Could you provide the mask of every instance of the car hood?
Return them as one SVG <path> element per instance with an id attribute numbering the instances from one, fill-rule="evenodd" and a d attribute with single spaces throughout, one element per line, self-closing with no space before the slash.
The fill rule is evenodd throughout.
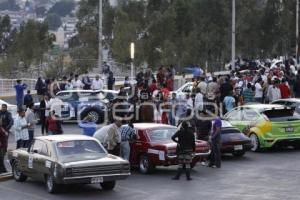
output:
<path id="1" fill-rule="evenodd" d="M 115 156 L 108 154 L 101 154 L 97 155 L 83 155 L 69 156 L 65 156 L 61 158 L 61 162 L 67 167 L 75 167 L 73 166 L 79 167 L 94 166 L 98 166 L 99 164 L 103 165 L 120 164 L 127 164 L 128 162 L 116 156 Z"/>

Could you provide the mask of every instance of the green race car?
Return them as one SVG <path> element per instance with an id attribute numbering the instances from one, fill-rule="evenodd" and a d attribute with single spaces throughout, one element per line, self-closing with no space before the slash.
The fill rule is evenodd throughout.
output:
<path id="1" fill-rule="evenodd" d="M 224 118 L 230 122 L 231 124 L 239 129 L 251 139 L 253 146 L 252 151 L 259 151 L 260 149 L 269 148 L 276 146 L 291 145 L 298 149 L 300 148 L 300 120 L 299 115 L 294 115 L 294 110 L 290 108 L 279 105 L 255 104 L 250 105 L 240 106 L 225 114 Z"/>

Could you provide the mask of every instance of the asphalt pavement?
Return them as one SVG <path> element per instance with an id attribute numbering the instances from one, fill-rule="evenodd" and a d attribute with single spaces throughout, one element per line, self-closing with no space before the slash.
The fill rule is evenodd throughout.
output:
<path id="1" fill-rule="evenodd" d="M 92 199 L 113 200 L 117 199 L 128 200 L 155 200 L 159 199 L 164 200 L 194 200 L 192 199 L 216 200 L 296 200 L 300 199 L 300 192 L 299 188 L 300 182 L 300 151 L 296 151 L 292 149 L 285 149 L 281 150 L 275 150 L 258 153 L 246 153 L 245 157 L 241 158 L 235 158 L 230 155 L 223 156 L 222 169 L 213 169 L 200 165 L 196 166 L 192 172 L 192 181 L 186 181 L 184 175 L 178 182 L 170 179 L 176 174 L 176 167 L 160 168 L 152 175 L 141 175 L 135 170 L 132 171 L 132 175 L 126 180 L 117 182 L 116 188 L 112 191 L 102 191 L 98 185 L 80 185 L 64 187 L 61 193 L 53 195 L 47 193 L 46 188 L 44 184 L 30 179 L 22 184 L 11 180 L 0 183 L 0 200 L 72 200 L 87 200 Z M 76 124 L 63 124 L 65 134 L 80 134 L 80 130 Z M 14 141 L 12 137 L 9 141 L 11 149 L 14 147 Z M 37 126 L 36 134 L 40 135 L 40 130 Z"/>

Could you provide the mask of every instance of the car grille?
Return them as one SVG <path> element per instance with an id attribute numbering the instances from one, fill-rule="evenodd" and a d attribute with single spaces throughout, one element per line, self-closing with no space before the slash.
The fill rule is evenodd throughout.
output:
<path id="1" fill-rule="evenodd" d="M 130 172 L 130 168 L 129 165 L 102 165 L 100 166 L 81 167 L 75 167 L 68 170 L 68 169 L 66 170 L 67 176 L 73 176 L 71 177 L 80 176 L 99 175 L 114 174 L 124 173 L 128 173 Z"/>

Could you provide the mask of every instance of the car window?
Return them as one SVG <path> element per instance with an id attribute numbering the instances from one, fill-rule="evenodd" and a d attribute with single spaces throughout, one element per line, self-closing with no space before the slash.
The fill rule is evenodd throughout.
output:
<path id="1" fill-rule="evenodd" d="M 78 99 L 78 97 L 76 93 L 72 92 L 64 92 L 60 93 L 56 96 L 63 101 L 76 101 L 74 100 Z"/>
<path id="2" fill-rule="evenodd" d="M 244 110 L 243 111 L 243 119 L 246 121 L 256 121 L 258 120 L 259 116 L 255 110 L 250 109 L 246 109 Z"/>
<path id="3" fill-rule="evenodd" d="M 105 153 L 105 151 L 102 146 L 101 146 L 96 142 L 92 140 L 72 140 L 74 141 L 70 141 L 58 142 L 56 145 L 57 151 L 59 155 L 64 156 L 74 155 L 81 154 L 94 154 Z"/>
<path id="4" fill-rule="evenodd" d="M 192 85 L 187 85 L 189 86 L 184 87 L 183 92 L 188 93 L 190 93 L 192 90 Z"/>
<path id="5" fill-rule="evenodd" d="M 240 109 L 236 109 L 232 111 L 225 115 L 227 116 L 224 117 L 230 121 L 241 121 L 242 119 L 242 111 Z"/>
<path id="6" fill-rule="evenodd" d="M 149 131 L 149 133 L 148 134 L 151 141 L 170 141 L 172 136 L 174 135 L 177 130 L 178 129 L 173 128 L 169 129 L 169 128 L 167 129 L 160 129 Z"/>
<path id="7" fill-rule="evenodd" d="M 33 153 L 35 152 L 41 155 L 48 156 L 50 156 L 50 152 L 49 151 L 46 143 L 40 140 L 35 140 L 32 146 L 31 145 L 31 149 L 30 152 Z"/>

